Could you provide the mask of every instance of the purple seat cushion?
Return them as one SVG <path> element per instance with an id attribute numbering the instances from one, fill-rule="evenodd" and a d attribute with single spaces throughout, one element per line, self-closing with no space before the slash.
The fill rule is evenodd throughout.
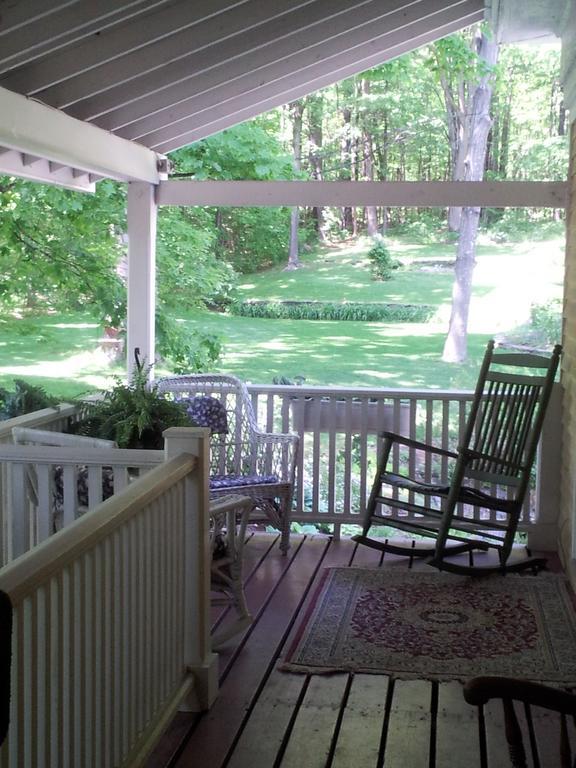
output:
<path id="1" fill-rule="evenodd" d="M 210 428 L 212 434 L 219 434 L 228 433 L 227 413 L 224 404 L 216 398 L 209 396 L 197 396 L 188 401 L 187 409 L 187 413 L 192 422 L 197 426 Z"/>
<path id="2" fill-rule="evenodd" d="M 85 466 L 80 466 L 77 472 L 77 502 L 80 507 L 88 507 L 89 503 L 88 474 L 88 468 Z M 62 507 L 64 499 L 64 489 L 63 470 L 62 466 L 58 465 L 54 467 L 54 499 L 57 510 Z M 111 467 L 102 467 L 102 499 L 105 500 L 111 497 L 114 493 L 114 474 Z"/>
<path id="3" fill-rule="evenodd" d="M 269 484 L 275 484 L 279 482 L 279 478 L 275 475 L 214 475 L 210 477 L 210 488 L 214 490 L 225 488 L 230 488 L 254 485 Z"/>

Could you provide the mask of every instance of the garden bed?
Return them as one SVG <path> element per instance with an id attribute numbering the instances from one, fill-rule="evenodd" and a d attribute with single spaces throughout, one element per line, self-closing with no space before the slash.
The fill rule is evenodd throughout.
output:
<path id="1" fill-rule="evenodd" d="M 427 304 L 410 304 L 371 302 L 331 302 L 307 300 L 294 300 L 272 301 L 252 299 L 233 303 L 229 311 L 234 315 L 248 317 L 275 319 L 293 319 L 335 321 L 395 322 L 399 323 L 412 322 L 428 322 L 434 314 L 436 308 Z"/>

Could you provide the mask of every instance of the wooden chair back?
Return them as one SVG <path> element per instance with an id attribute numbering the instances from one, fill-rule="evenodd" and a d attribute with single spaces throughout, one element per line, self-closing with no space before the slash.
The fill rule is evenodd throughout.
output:
<path id="1" fill-rule="evenodd" d="M 550 357 L 535 354 L 494 351 L 494 341 L 487 346 L 462 444 L 463 450 L 469 450 L 472 455 L 467 463 L 465 477 L 481 481 L 510 486 L 516 489 L 515 496 L 523 498 L 527 489 L 545 414 L 552 390 L 562 348 L 558 344 Z"/>

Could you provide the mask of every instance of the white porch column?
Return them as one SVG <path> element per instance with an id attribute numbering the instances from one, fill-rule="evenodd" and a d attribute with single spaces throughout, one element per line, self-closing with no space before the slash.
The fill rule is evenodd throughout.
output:
<path id="1" fill-rule="evenodd" d="M 128 376 L 130 376 L 135 366 L 134 350 L 139 348 L 140 360 L 149 365 L 155 361 L 155 332 L 156 238 L 157 206 L 155 200 L 155 185 L 142 182 L 130 182 L 128 186 L 128 202 L 127 211 L 129 243 L 128 247 L 127 314 L 127 343 L 126 347 Z"/>

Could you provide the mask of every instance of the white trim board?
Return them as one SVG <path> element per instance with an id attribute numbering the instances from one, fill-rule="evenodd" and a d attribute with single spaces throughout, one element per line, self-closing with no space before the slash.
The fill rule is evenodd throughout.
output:
<path id="1" fill-rule="evenodd" d="M 199 181 L 169 180 L 159 183 L 156 200 L 159 205 L 238 206 L 361 206 L 365 205 L 435 207 L 460 206 L 498 207 L 542 207 L 565 208 L 568 200 L 568 187 L 566 182 L 413 182 L 283 181 Z"/>
<path id="2" fill-rule="evenodd" d="M 37 158 L 47 160 L 85 172 L 122 181 L 136 180 L 157 184 L 161 177 L 157 166 L 163 157 L 143 146 L 116 136 L 97 127 L 70 117 L 62 112 L 0 87 L 0 146 Z M 27 178 L 35 178 L 29 174 Z"/>
<path id="3" fill-rule="evenodd" d="M 54 163 L 42 158 L 37 158 L 15 150 L 0 151 L 0 174 L 19 177 L 42 183 L 55 185 L 77 191 L 93 193 L 95 189 L 95 177 L 85 172 L 80 172 L 70 167 Z"/>

